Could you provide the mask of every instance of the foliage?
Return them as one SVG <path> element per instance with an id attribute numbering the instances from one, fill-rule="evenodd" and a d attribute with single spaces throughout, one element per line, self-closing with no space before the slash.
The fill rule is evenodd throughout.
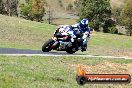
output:
<path id="1" fill-rule="evenodd" d="M 127 0 L 127 1 L 121 13 L 120 20 L 121 18 L 120 23 L 125 26 L 126 26 L 127 31 L 131 34 L 129 35 L 132 35 L 132 0 Z"/>
<path id="2" fill-rule="evenodd" d="M 32 8 L 31 13 L 30 13 L 33 20 L 36 19 L 34 20 L 41 21 L 43 16 L 44 16 L 45 11 L 44 6 L 44 1 L 42 0 L 34 0 L 32 4 Z"/>
<path id="3" fill-rule="evenodd" d="M 31 6 L 28 4 L 23 4 L 19 7 L 21 7 L 21 13 L 23 17 L 29 19 L 29 14 L 31 10 Z"/>
<path id="4" fill-rule="evenodd" d="M 109 0 L 82 0 L 81 3 L 80 12 L 79 16 L 80 14 L 80 19 L 85 18 L 87 18 L 91 21 L 89 22 L 94 22 L 95 26 L 96 29 L 94 30 L 100 31 L 98 30 L 100 25 L 105 22 L 109 17 L 110 19 L 111 13 L 111 9 L 110 5 Z"/>
<path id="5" fill-rule="evenodd" d="M 3 2 L 4 1 L 0 0 L 0 14 L 4 13 L 3 12 Z"/>
<path id="6" fill-rule="evenodd" d="M 108 27 L 109 31 L 109 33 L 113 34 L 117 34 L 118 33 L 118 29 L 114 26 L 112 27 Z"/>
<path id="7" fill-rule="evenodd" d="M 94 28 L 94 22 L 89 22 L 90 30 Z"/>
<path id="8" fill-rule="evenodd" d="M 30 0 L 25 0 L 26 3 L 29 3 Z"/>
<path id="9" fill-rule="evenodd" d="M 121 7 L 113 7 L 112 10 L 112 16 L 116 21 L 118 23 L 120 19 L 120 15 L 123 8 L 123 6 Z"/>
<path id="10" fill-rule="evenodd" d="M 22 16 L 28 18 L 26 19 L 34 20 L 39 22 L 40 20 L 41 22 L 45 12 L 44 4 L 45 4 L 44 0 L 29 0 L 29 2 L 25 4 L 21 5 L 21 12 Z"/>
<path id="11" fill-rule="evenodd" d="M 115 33 L 118 33 L 118 30 L 116 28 L 116 22 L 114 20 L 110 19 L 106 20 L 103 26 L 103 32 L 106 33 L 113 33 L 111 34 Z"/>

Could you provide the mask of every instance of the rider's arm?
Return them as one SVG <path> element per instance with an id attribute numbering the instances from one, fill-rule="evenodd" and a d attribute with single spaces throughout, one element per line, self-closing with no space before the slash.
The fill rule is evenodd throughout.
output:
<path id="1" fill-rule="evenodd" d="M 87 27 L 87 29 L 83 34 L 83 39 L 87 39 L 85 38 L 90 37 L 90 27 Z"/>
<path id="2" fill-rule="evenodd" d="M 78 24 L 70 25 L 74 28 L 78 27 Z"/>
<path id="3" fill-rule="evenodd" d="M 78 23 L 74 25 L 71 25 L 72 29 L 74 30 L 78 30 L 79 29 L 78 26 L 79 24 Z"/>

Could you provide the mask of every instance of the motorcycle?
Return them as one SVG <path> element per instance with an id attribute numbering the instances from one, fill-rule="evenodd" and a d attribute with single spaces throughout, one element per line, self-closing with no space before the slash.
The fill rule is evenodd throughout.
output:
<path id="1" fill-rule="evenodd" d="M 66 36 L 68 35 L 64 36 L 60 38 L 61 37 L 56 37 L 54 36 L 50 39 L 47 41 L 46 41 L 42 47 L 42 51 L 44 52 L 48 52 L 52 50 L 62 51 L 66 51 L 67 53 L 72 54 L 79 50 L 81 50 L 82 42 L 83 44 L 83 39 L 79 38 L 79 37 L 75 39 L 73 40 L 75 40 L 73 44 L 70 40 L 71 39 L 70 36 Z"/>

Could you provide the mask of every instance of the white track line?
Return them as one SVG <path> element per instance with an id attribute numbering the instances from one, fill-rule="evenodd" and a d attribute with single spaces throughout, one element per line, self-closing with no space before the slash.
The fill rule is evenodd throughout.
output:
<path id="1" fill-rule="evenodd" d="M 0 54 L 0 56 L 68 56 L 81 57 L 93 57 L 97 58 L 95 57 L 100 58 L 113 58 L 117 59 L 115 58 L 120 59 L 132 59 L 132 58 L 126 57 L 124 55 L 124 57 L 110 56 L 101 56 L 87 55 L 59 55 L 45 54 Z"/>

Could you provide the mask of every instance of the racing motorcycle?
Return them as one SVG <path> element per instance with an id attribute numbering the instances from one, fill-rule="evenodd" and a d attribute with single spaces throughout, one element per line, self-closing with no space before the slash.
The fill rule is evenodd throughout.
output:
<path id="1" fill-rule="evenodd" d="M 70 36 L 66 35 L 67 36 L 59 37 L 53 36 L 52 38 L 45 42 L 43 46 L 42 47 L 42 51 L 44 52 L 48 52 L 52 50 L 62 51 L 66 51 L 67 53 L 72 54 L 79 50 L 81 50 L 82 42 L 83 44 L 83 39 L 79 37 L 78 36 L 75 40 L 74 38 L 74 44 L 71 42 L 70 41 L 71 37 L 70 39 Z M 79 36 L 81 36 L 80 34 Z"/>

